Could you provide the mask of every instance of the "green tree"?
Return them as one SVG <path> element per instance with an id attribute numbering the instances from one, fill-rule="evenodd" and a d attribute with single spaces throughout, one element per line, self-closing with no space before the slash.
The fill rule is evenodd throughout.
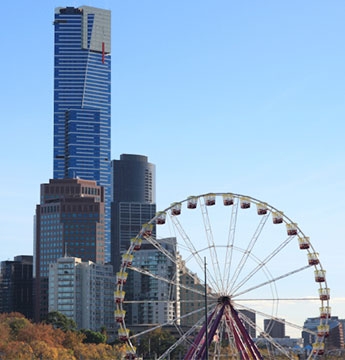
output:
<path id="1" fill-rule="evenodd" d="M 21 314 L 17 313 L 10 313 L 4 320 L 5 323 L 9 326 L 10 330 L 10 335 L 13 340 L 16 340 L 19 332 L 20 332 L 20 330 L 25 328 L 31 324 L 32 323 Z"/>
<path id="2" fill-rule="evenodd" d="M 82 328 L 81 333 L 85 335 L 85 337 L 83 341 L 84 343 L 88 343 L 99 344 L 106 343 L 107 337 L 107 336 L 99 332 L 97 332 L 87 329 L 83 329 Z"/>
<path id="3" fill-rule="evenodd" d="M 45 323 L 50 324 L 56 329 L 60 329 L 65 332 L 68 331 L 75 331 L 78 329 L 74 320 L 69 318 L 60 312 L 55 311 L 53 312 L 48 313 Z"/>

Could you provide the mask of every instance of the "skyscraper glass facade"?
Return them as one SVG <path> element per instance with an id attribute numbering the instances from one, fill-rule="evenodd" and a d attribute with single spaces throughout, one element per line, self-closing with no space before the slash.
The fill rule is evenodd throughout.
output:
<path id="1" fill-rule="evenodd" d="M 87 180 L 95 180 L 97 184 L 103 186 L 105 191 L 105 260 L 110 262 L 110 215 L 111 193 L 111 165 L 110 161 L 111 141 L 111 103 L 110 99 L 111 81 L 111 56 L 110 11 L 87 6 L 78 7 L 55 8 L 54 26 L 55 30 L 54 86 L 54 179 L 73 178 L 79 178 Z"/>

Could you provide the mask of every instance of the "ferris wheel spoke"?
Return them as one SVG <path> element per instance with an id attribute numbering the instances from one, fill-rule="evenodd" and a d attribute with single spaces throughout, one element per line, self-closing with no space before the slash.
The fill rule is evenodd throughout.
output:
<path id="1" fill-rule="evenodd" d="M 202 291 L 187 285 L 181 284 L 177 281 L 172 280 L 153 273 L 143 268 L 139 268 L 132 265 L 129 269 L 136 272 L 149 276 L 158 280 L 169 284 L 177 287 L 182 288 L 191 292 L 197 294 L 204 296 L 204 291 Z"/>
<path id="2" fill-rule="evenodd" d="M 175 254 L 170 252 L 162 246 L 162 244 L 151 236 L 146 236 L 145 239 L 147 241 L 163 254 L 171 261 L 175 264 L 177 264 L 176 256 Z"/>
<path id="3" fill-rule="evenodd" d="M 290 301 L 296 302 L 297 301 L 305 302 L 306 301 L 320 301 L 319 297 L 309 297 L 289 298 L 284 298 L 278 297 L 276 298 L 273 297 L 269 298 L 239 298 L 234 301 L 235 304 L 241 304 L 242 306 L 242 302 L 258 302 L 263 301 L 263 302 L 267 301 L 271 301 L 276 300 L 289 302 Z"/>
<path id="4" fill-rule="evenodd" d="M 262 335 L 262 338 L 266 340 L 268 344 L 269 344 L 275 348 L 281 353 L 288 357 L 288 358 L 294 360 L 292 359 L 296 359 L 288 353 L 287 353 L 285 348 L 283 347 L 273 338 L 263 329 L 255 324 L 249 319 L 247 317 L 247 321 L 255 326 L 256 331 Z M 279 318 L 263 312 L 257 311 L 257 314 L 259 314 L 267 319 L 289 326 L 290 328 L 294 328 L 302 332 L 302 331 L 308 333 L 313 336 L 317 338 L 317 333 L 307 328 L 304 328 L 296 324 L 289 322 L 284 319 Z M 260 339 L 259 338 L 258 343 L 260 343 Z"/>
<path id="5" fill-rule="evenodd" d="M 195 260 L 198 267 L 201 272 L 204 272 L 204 261 L 200 255 L 201 251 L 196 249 L 195 246 L 191 240 L 187 233 L 184 229 L 177 216 L 175 216 L 171 215 L 170 218 L 175 227 L 180 235 L 182 239 L 184 244 L 189 251 L 190 255 L 189 256 L 186 260 L 186 263 L 189 259 L 193 259 Z M 208 281 L 209 283 L 208 285 L 216 291 L 218 287 L 217 282 L 212 272 L 211 273 L 209 269 L 206 269 Z"/>
<path id="6" fill-rule="evenodd" d="M 205 308 L 200 308 L 193 311 L 176 318 L 175 319 L 162 324 L 159 324 L 150 328 L 137 333 L 130 336 L 130 339 L 133 339 L 154 331 L 158 329 L 173 325 L 177 326 L 177 328 L 181 328 L 177 325 L 181 319 L 184 319 L 194 315 L 195 314 L 202 313 L 202 315 L 195 325 L 194 327 L 196 328 L 204 321 L 203 314 L 205 310 L 203 309 Z M 181 336 L 185 335 L 186 334 L 180 331 L 179 331 Z M 214 306 L 209 306 L 210 309 L 214 308 Z"/>
<path id="7" fill-rule="evenodd" d="M 289 326 L 289 327 L 294 328 L 298 330 L 307 332 L 313 335 L 316 335 L 316 332 L 309 329 L 288 321 L 286 319 L 282 319 L 271 314 L 258 310 L 258 309 L 246 306 L 241 303 L 240 307 L 247 310 L 251 312 L 255 312 L 256 314 L 261 316 L 267 319 L 271 319 Z M 292 299 L 288 298 L 290 299 L 279 299 L 279 301 L 288 300 L 299 300 L 303 301 L 308 300 L 312 300 L 309 298 L 304 298 L 306 299 L 301 298 L 297 299 Z M 266 299 L 269 300 L 273 300 L 271 299 Z M 261 331 L 259 332 L 262 332 L 262 328 Z M 316 300 L 318 299 L 313 299 Z"/>
<path id="8" fill-rule="evenodd" d="M 231 279 L 230 283 L 234 286 L 248 259 L 264 227 L 269 216 L 268 212 L 267 214 L 262 216 L 260 221 L 250 241 L 249 242 L 247 247 L 243 253 L 242 257 Z M 232 289 L 230 289 L 230 292 L 232 292 Z"/>
<path id="9" fill-rule="evenodd" d="M 257 273 L 261 270 L 276 256 L 292 241 L 293 237 L 294 236 L 290 236 L 284 241 L 275 249 L 263 260 L 259 262 L 257 266 L 246 276 L 232 289 L 232 293 L 234 293 L 239 289 L 247 282 Z"/>
<path id="10" fill-rule="evenodd" d="M 164 359 L 175 349 L 181 344 L 185 342 L 188 344 L 191 344 L 190 339 L 189 340 L 190 335 L 194 333 L 202 323 L 203 319 L 200 319 L 196 324 L 189 329 L 186 333 L 180 334 L 180 338 L 169 348 L 157 359 L 159 360 Z"/>
<path id="11" fill-rule="evenodd" d="M 224 319 L 222 319 L 221 326 L 221 327 L 219 330 L 219 336 L 220 336 L 219 340 L 220 344 L 226 338 L 227 338 L 230 344 L 230 348 L 233 349 L 235 348 L 235 345 L 231 330 L 227 323 Z"/>
<path id="12" fill-rule="evenodd" d="M 161 242 L 158 241 L 151 236 L 146 236 L 145 239 L 148 242 L 152 245 L 158 250 L 162 253 L 179 268 L 180 264 L 179 259 L 166 249 L 162 246 Z M 217 287 L 217 282 L 213 275 L 209 270 L 208 273 L 208 281 L 210 282 L 209 286 L 216 291 L 218 290 Z M 197 259 L 197 262 L 202 261 L 199 253 L 200 251 L 195 250 L 191 255 L 191 257 Z M 163 280 L 154 274 L 152 272 L 150 276 L 155 277 L 158 279 Z M 192 244 L 190 240 L 185 243 L 187 244 Z M 137 270 L 136 271 L 140 272 L 138 268 L 132 268 Z M 190 239 L 188 237 L 186 234 L 186 239 Z M 190 291 L 193 288 L 189 288 Z M 182 225 L 181 227 L 180 226 L 182 232 Z M 177 217 L 173 217 L 174 219 Z M 167 281 L 167 279 L 164 280 Z"/>
<path id="13" fill-rule="evenodd" d="M 165 359 L 167 355 L 169 355 L 176 347 L 184 342 L 188 343 L 192 346 L 194 346 L 190 339 L 191 334 L 192 334 L 196 332 L 200 329 L 200 325 L 204 322 L 204 317 L 202 316 L 189 330 L 184 333 L 180 331 L 179 330 L 180 336 L 179 340 L 178 340 L 157 359 Z M 203 308 L 196 310 L 192 313 L 188 314 L 191 315 L 194 313 L 200 312 L 204 312 L 204 308 Z M 209 309 L 208 312 L 213 312 L 214 310 L 212 307 L 210 311 Z"/>
<path id="14" fill-rule="evenodd" d="M 288 357 L 290 359 L 295 359 L 286 351 L 287 350 L 278 343 L 266 332 L 249 318 L 242 313 L 240 313 L 240 317 L 243 322 L 249 327 L 255 330 L 255 332 L 261 334 L 262 337 L 266 339 L 269 343 L 281 353 Z M 269 314 L 255 310 L 249 307 L 245 307 L 247 311 L 254 312 L 257 314 L 259 314 L 267 319 L 270 319 L 283 324 L 297 329 L 301 331 L 306 329 L 304 329 L 297 325 L 286 321 L 280 318 L 272 316 L 273 315 Z M 313 333 L 311 334 L 315 335 L 317 334 Z M 258 344 L 260 341 L 259 339 Z"/>
<path id="15" fill-rule="evenodd" d="M 259 288 L 270 284 L 274 282 L 276 282 L 282 279 L 292 275 L 310 268 L 310 265 L 306 265 L 306 266 L 300 268 L 284 274 L 275 278 L 269 280 L 247 289 L 241 292 L 234 294 L 233 297 L 236 298 L 236 297 L 249 292 L 255 290 Z"/>
<path id="16" fill-rule="evenodd" d="M 219 292 L 224 289 L 223 278 L 222 278 L 216 246 L 213 235 L 210 220 L 208 214 L 207 207 L 204 201 L 200 201 L 201 210 L 206 236 L 209 248 L 209 251 L 213 269 L 213 274 L 215 275 L 215 279 L 217 286 L 218 284 L 217 288 L 218 292 Z"/>
<path id="17" fill-rule="evenodd" d="M 225 280 L 225 288 L 229 290 L 230 284 L 231 268 L 234 248 L 234 244 L 236 231 L 236 226 L 239 202 L 237 200 L 232 206 L 230 221 L 229 228 L 227 245 L 226 249 L 225 264 L 224 268 L 223 277 Z"/>
<path id="18" fill-rule="evenodd" d="M 292 355 L 281 345 L 271 337 L 268 333 L 262 332 L 261 333 L 263 338 L 266 339 L 269 344 L 273 347 L 281 354 L 287 357 L 288 359 L 293 360 L 295 359 L 294 355 Z M 258 344 L 260 341 L 259 339 Z"/>
<path id="19" fill-rule="evenodd" d="M 201 271 L 202 270 L 203 270 L 204 265 L 204 261 L 203 260 L 200 256 L 192 241 L 190 239 L 188 235 L 185 231 L 177 216 L 175 216 L 171 215 L 170 218 L 175 227 L 180 235 L 186 247 L 186 249 L 188 249 L 190 253 L 195 259 Z M 178 245 L 181 246 L 181 244 Z"/>

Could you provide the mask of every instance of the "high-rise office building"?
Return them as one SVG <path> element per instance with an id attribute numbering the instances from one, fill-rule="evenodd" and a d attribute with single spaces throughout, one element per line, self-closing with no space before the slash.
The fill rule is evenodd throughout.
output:
<path id="1" fill-rule="evenodd" d="M 76 179 L 53 179 L 49 183 L 41 185 L 41 202 L 36 208 L 36 214 L 34 254 L 35 300 L 35 320 L 39 321 L 45 317 L 48 311 L 48 286 L 49 264 L 56 262 L 58 258 L 62 257 L 66 254 L 76 257 L 80 257 L 83 261 L 88 261 L 103 264 L 105 259 L 104 250 L 104 188 L 97 185 L 96 181 Z"/>
<path id="2" fill-rule="evenodd" d="M 13 261 L 2 261 L 0 269 L 0 313 L 18 312 L 23 314 L 26 318 L 33 319 L 33 256 L 22 255 L 20 256 L 16 256 Z"/>
<path id="3" fill-rule="evenodd" d="M 148 157 L 140 155 L 122 154 L 119 160 L 112 160 L 112 185 L 113 197 L 111 217 L 112 217 L 111 241 L 112 245 L 112 263 L 114 267 L 114 272 L 119 270 L 121 259 L 121 254 L 128 249 L 130 243 L 130 239 L 138 234 L 143 224 L 144 224 L 154 217 L 156 212 L 155 195 L 155 165 L 148 162 Z M 155 236 L 155 229 L 153 229 L 153 236 Z"/>
<path id="4" fill-rule="evenodd" d="M 110 262 L 110 215 L 111 193 L 111 165 L 110 161 L 111 143 L 111 131 L 110 127 L 111 107 L 110 91 L 111 87 L 111 18 L 110 11 L 87 6 L 59 8 L 55 9 L 54 27 L 55 31 L 54 82 L 54 179 L 73 178 L 79 178 L 87 180 L 94 180 L 105 189 L 105 260 Z"/>
<path id="5" fill-rule="evenodd" d="M 58 311 L 75 321 L 79 329 L 90 329 L 94 331 L 100 331 L 103 326 L 106 327 L 108 334 L 115 333 L 114 310 L 115 306 L 114 301 L 114 290 L 116 277 L 113 274 L 113 270 L 110 264 L 103 265 L 94 263 L 90 261 L 83 261 L 79 258 L 71 257 L 67 257 L 58 258 L 57 262 L 49 265 L 49 311 Z"/>

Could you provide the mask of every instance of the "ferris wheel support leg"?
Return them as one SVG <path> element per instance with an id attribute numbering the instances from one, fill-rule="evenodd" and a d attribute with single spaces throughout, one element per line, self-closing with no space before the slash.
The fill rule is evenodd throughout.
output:
<path id="1" fill-rule="evenodd" d="M 216 331 L 218 327 L 224 312 L 225 305 L 223 305 L 219 310 L 212 324 L 209 333 L 208 331 L 208 335 L 207 339 L 208 343 L 206 345 L 206 339 L 202 346 L 199 353 L 200 357 L 200 359 L 205 360 L 206 358 L 206 349 L 208 349 L 214 337 Z"/>
<path id="2" fill-rule="evenodd" d="M 255 360 L 263 360 L 263 358 L 258 349 L 256 345 L 250 337 L 241 320 L 239 319 L 237 311 L 233 308 L 233 307 L 229 302 L 229 306 L 231 311 L 231 315 L 234 320 L 236 325 L 239 330 L 248 349 Z"/>
<path id="3" fill-rule="evenodd" d="M 235 341 L 236 346 L 239 351 L 242 360 L 250 360 L 249 354 L 247 353 L 245 345 L 243 342 L 243 340 L 239 334 L 237 328 L 233 327 L 233 334 Z"/>
<path id="4" fill-rule="evenodd" d="M 194 356 L 197 351 L 200 347 L 200 345 L 206 331 L 206 325 L 209 324 L 214 315 L 215 315 L 216 309 L 209 315 L 208 319 L 207 324 L 204 323 L 202 327 L 197 335 L 194 340 L 193 343 L 188 350 L 184 358 L 184 360 L 189 360 L 193 359 Z"/>

